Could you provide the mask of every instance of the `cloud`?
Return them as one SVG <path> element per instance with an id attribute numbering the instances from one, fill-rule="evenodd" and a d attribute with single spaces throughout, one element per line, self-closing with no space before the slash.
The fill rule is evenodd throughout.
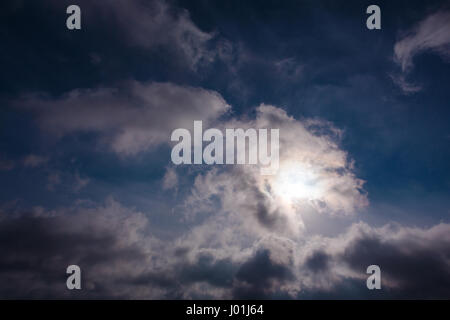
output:
<path id="1" fill-rule="evenodd" d="M 132 285 L 128 283 L 124 288 L 119 281 L 125 274 L 131 278 L 149 267 L 147 257 L 151 248 L 150 237 L 144 237 L 142 232 L 147 226 L 147 220 L 142 213 L 127 209 L 112 199 L 108 199 L 105 204 L 92 207 L 75 206 L 74 208 L 65 208 L 48 212 L 41 210 L 37 213 L 25 213 L 0 221 L 0 245 L 2 253 L 0 260 L 0 280 L 2 284 L 0 294 L 1 298 L 35 298 L 128 297 L 132 295 Z M 82 271 L 82 291 L 75 293 L 65 288 L 66 269 L 69 264 L 78 264 Z M 150 298 L 152 293 L 147 293 Z"/>
<path id="2" fill-rule="evenodd" d="M 428 16 L 408 31 L 406 36 L 395 43 L 394 48 L 394 57 L 396 62 L 401 65 L 403 71 L 409 71 L 413 66 L 413 59 L 416 55 L 426 51 L 433 51 L 445 57 L 450 56 L 450 11 L 445 11 L 438 11 Z"/>
<path id="3" fill-rule="evenodd" d="M 269 298 L 273 295 L 273 291 L 278 289 L 281 283 L 292 281 L 294 278 L 289 267 L 272 261 L 270 257 L 270 252 L 266 250 L 258 252 L 250 259 L 243 264 L 239 269 L 236 275 L 236 280 L 240 283 L 234 288 L 233 297 L 237 299 L 260 299 Z"/>
<path id="4" fill-rule="evenodd" d="M 54 191 L 56 186 L 61 184 L 61 176 L 59 172 L 52 172 L 48 175 L 47 180 L 47 189 L 51 191 Z"/>
<path id="5" fill-rule="evenodd" d="M 171 167 L 170 167 L 166 169 L 166 172 L 163 178 L 163 189 L 167 190 L 175 188 L 178 184 L 178 177 L 175 168 Z"/>
<path id="6" fill-rule="evenodd" d="M 201 31 L 191 20 L 187 10 L 176 8 L 164 1 L 150 1 L 152 2 L 120 0 L 121 1 L 114 1 L 110 6 L 98 5 L 98 9 L 104 11 L 111 11 L 114 17 L 131 42 L 137 45 L 148 48 L 162 46 L 170 48 L 176 51 L 175 53 L 185 58 L 191 67 L 195 68 L 200 62 L 208 62 L 213 59 L 212 54 L 207 48 L 207 42 L 213 38 L 213 34 Z"/>
<path id="7" fill-rule="evenodd" d="M 413 61 L 415 56 L 428 51 L 436 53 L 447 60 L 450 56 L 450 26 L 450 11 L 441 10 L 429 15 L 405 33 L 403 37 L 394 44 L 394 61 L 401 66 L 403 74 L 390 76 L 393 81 L 405 94 L 412 94 L 420 91 L 422 87 L 416 84 L 409 83 L 406 79 L 406 74 L 411 71 L 414 67 Z"/>
<path id="8" fill-rule="evenodd" d="M 360 298 L 377 296 L 364 290 L 367 277 L 365 273 L 367 266 L 374 264 L 380 266 L 382 277 L 382 290 L 379 295 L 386 298 L 447 298 L 450 294 L 449 286 L 450 280 L 449 264 L 450 250 L 449 224 L 440 224 L 427 229 L 403 227 L 396 225 L 388 225 L 378 228 L 373 228 L 362 222 L 351 226 L 347 232 L 336 238 L 320 238 L 320 246 L 318 239 L 311 241 L 311 245 L 308 250 L 313 254 L 306 254 L 305 265 L 314 273 L 320 272 L 320 281 L 313 282 L 318 278 L 313 276 L 304 285 L 308 288 L 304 291 L 316 291 L 315 298 L 319 291 L 325 297 L 352 295 Z M 348 288 L 349 292 L 339 292 L 345 282 L 353 284 L 358 283 L 358 288 Z M 351 291 L 358 289 L 358 293 Z"/>
<path id="9" fill-rule="evenodd" d="M 75 183 L 73 188 L 75 192 L 79 192 L 80 190 L 88 185 L 90 181 L 91 180 L 87 177 L 82 178 L 78 172 L 76 172 L 74 176 Z"/>
<path id="10" fill-rule="evenodd" d="M 396 75 L 392 74 L 394 75 L 390 75 L 391 78 L 394 83 L 395 84 L 406 94 L 412 94 L 420 91 L 422 88 L 421 86 L 410 83 L 406 80 L 404 75 Z"/>
<path id="11" fill-rule="evenodd" d="M 194 120 L 202 120 L 207 124 L 215 120 L 229 110 L 229 106 L 218 93 L 199 88 L 178 85 L 170 83 L 143 83 L 135 81 L 128 81 L 115 88 L 77 89 L 55 98 L 40 94 L 30 94 L 19 99 L 16 104 L 35 112 L 41 129 L 61 137 L 68 134 L 80 132 L 93 132 L 99 134 L 103 142 L 113 151 L 122 155 L 134 155 L 170 141 L 170 133 L 177 128 L 190 128 Z"/>
<path id="12" fill-rule="evenodd" d="M 337 140 L 341 132 L 329 123 L 317 120 L 297 120 L 287 115 L 285 111 L 274 106 L 262 105 L 257 108 L 256 119 L 231 120 L 222 126 L 226 128 L 280 128 L 280 166 L 278 172 L 271 176 L 261 176 L 257 166 L 248 165 L 215 167 L 205 173 L 201 173 L 196 176 L 192 193 L 186 200 L 184 214 L 188 220 L 198 212 L 209 212 L 216 216 L 220 214 L 227 222 L 222 222 L 221 228 L 228 227 L 241 230 L 248 235 L 265 235 L 268 231 L 297 238 L 304 228 L 302 216 L 306 211 L 334 215 L 351 215 L 368 205 L 367 195 L 363 189 L 363 181 L 354 175 L 352 162 L 347 153 L 339 148 Z"/>
<path id="13" fill-rule="evenodd" d="M 3 158 L 0 158 L 0 171 L 9 171 L 15 168 L 15 163 L 11 160 Z"/>
<path id="14" fill-rule="evenodd" d="M 216 241 L 200 242 L 199 228 L 211 229 L 211 224 L 204 223 L 171 240 L 162 240 L 152 236 L 152 226 L 147 214 L 123 206 L 111 198 L 100 204 L 80 202 L 69 208 L 29 210 L 9 215 L 6 211 L 0 222 L 0 280 L 3 285 L 0 289 L 0 298 L 241 298 L 413 298 L 447 298 L 450 294 L 450 224 L 442 224 L 422 229 L 391 225 L 375 228 L 363 223 L 355 223 L 346 232 L 334 237 L 315 236 L 310 238 L 289 239 L 281 235 L 266 235 L 246 242 L 237 228 L 230 238 L 234 240 L 234 248 L 219 246 Z M 70 291 L 65 288 L 65 268 L 72 263 L 82 268 L 82 291 Z M 383 289 L 377 292 L 366 289 L 366 267 L 372 264 L 380 265 Z M 217 239 L 229 231 L 224 227 L 210 231 Z"/>
<path id="15" fill-rule="evenodd" d="M 49 159 L 46 157 L 33 154 L 29 154 L 23 158 L 23 165 L 26 167 L 33 167 L 33 168 L 41 166 L 46 163 L 47 163 Z"/>
<path id="16" fill-rule="evenodd" d="M 107 27 L 102 31 L 106 30 L 115 32 L 115 39 L 124 45 L 143 49 L 154 52 L 161 52 L 165 55 L 169 55 L 173 60 L 184 67 L 194 70 L 203 65 L 207 65 L 215 59 L 216 53 L 212 42 L 217 35 L 213 32 L 206 32 L 201 30 L 192 20 L 187 10 L 174 5 L 170 1 L 158 0 L 118 0 L 110 1 L 106 4 L 93 1 L 80 0 L 77 4 L 82 8 L 83 21 L 97 21 L 101 25 Z M 59 2 L 49 1 L 49 6 L 66 8 L 67 4 Z M 101 62 L 102 57 L 96 54 L 91 56 L 93 63 Z M 92 23 L 88 25 L 91 29 L 95 27 Z"/>
<path id="17" fill-rule="evenodd" d="M 285 78 L 293 81 L 298 80 L 299 77 L 301 77 L 304 67 L 304 66 L 299 64 L 296 60 L 297 59 L 290 57 L 292 58 L 287 58 L 277 61 L 274 63 L 275 67 L 279 74 Z"/>

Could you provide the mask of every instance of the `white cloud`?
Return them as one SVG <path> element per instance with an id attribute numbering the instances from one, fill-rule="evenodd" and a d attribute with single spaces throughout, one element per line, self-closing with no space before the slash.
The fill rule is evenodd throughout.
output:
<path id="1" fill-rule="evenodd" d="M 410 30 L 408 31 L 407 35 L 397 42 L 394 47 L 395 61 L 401 65 L 403 71 L 407 71 L 413 67 L 413 60 L 414 56 L 428 50 L 430 50 L 446 57 L 450 56 L 450 11 L 437 11 L 421 21 Z"/>
<path id="2" fill-rule="evenodd" d="M 268 237 L 277 237 L 297 243 L 305 236 L 303 214 L 309 213 L 342 216 L 354 214 L 368 205 L 367 196 L 363 189 L 363 181 L 357 178 L 353 172 L 353 165 L 346 152 L 340 149 L 336 140 L 342 133 L 330 124 L 323 121 L 297 120 L 287 115 L 285 111 L 274 106 L 262 105 L 257 108 L 256 119 L 234 120 L 222 125 L 229 128 L 280 128 L 280 168 L 275 176 L 261 176 L 258 167 L 248 165 L 215 167 L 196 176 L 192 192 L 186 199 L 184 206 L 179 209 L 186 221 L 203 221 L 193 228 L 192 232 L 180 241 L 186 245 L 204 252 L 209 248 L 220 258 L 229 257 L 237 261 L 247 258 L 253 251 L 253 245 Z M 284 181 L 286 177 L 291 179 Z"/>
<path id="3" fill-rule="evenodd" d="M 441 10 L 429 15 L 404 34 L 406 35 L 396 42 L 394 46 L 394 61 L 401 66 L 402 74 L 390 76 L 394 83 L 406 94 L 412 94 L 422 90 L 422 86 L 407 81 L 406 76 L 414 67 L 413 61 L 415 56 L 427 51 L 431 51 L 436 53 L 447 60 L 450 55 L 450 11 Z"/>
<path id="4" fill-rule="evenodd" d="M 76 132 L 94 132 L 99 134 L 102 140 L 110 149 L 119 154 L 126 155 L 133 155 L 159 145 L 170 142 L 170 133 L 177 128 L 190 128 L 195 120 L 203 120 L 207 125 L 228 111 L 230 107 L 218 93 L 199 88 L 178 85 L 170 83 L 142 83 L 135 81 L 129 81 L 116 88 L 76 89 L 58 98 L 51 98 L 37 94 L 25 96 L 15 103 L 36 112 L 40 127 L 44 130 L 60 136 Z"/>

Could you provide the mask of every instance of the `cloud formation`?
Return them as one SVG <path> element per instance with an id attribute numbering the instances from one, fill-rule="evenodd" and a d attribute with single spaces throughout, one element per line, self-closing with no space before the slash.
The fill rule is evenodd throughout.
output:
<path id="1" fill-rule="evenodd" d="M 411 228 L 391 225 L 375 228 L 363 223 L 356 223 L 345 232 L 335 237 L 318 236 L 294 241 L 281 236 L 267 235 L 256 241 L 246 243 L 240 239 L 234 251 L 225 251 L 213 242 L 196 247 L 185 239 L 197 236 L 198 229 L 188 230 L 185 235 L 166 242 L 152 236 L 152 226 L 146 214 L 125 207 L 112 199 L 107 199 L 104 204 L 78 203 L 74 207 L 48 211 L 38 209 L 23 213 L 11 213 L 0 220 L 0 279 L 3 285 L 0 289 L 0 298 L 212 298 L 328 298 L 333 297 L 364 298 L 447 298 L 450 290 L 450 224 L 441 224 L 428 228 Z M 71 264 L 78 264 L 82 269 L 82 291 L 70 291 L 65 288 L 65 268 Z M 376 292 L 366 289 L 366 267 L 372 264 L 380 265 L 382 273 L 382 290 Z"/>
<path id="2" fill-rule="evenodd" d="M 402 71 L 409 71 L 413 66 L 413 59 L 416 55 L 429 50 L 434 52 L 446 58 L 448 58 L 450 54 L 450 11 L 441 10 L 429 15 L 407 32 L 406 36 L 399 40 L 394 47 L 394 57 L 396 62 L 401 65 Z"/>
<path id="3" fill-rule="evenodd" d="M 107 26 L 107 30 L 115 32 L 119 42 L 128 46 L 139 48 L 149 51 L 161 51 L 184 67 L 195 71 L 200 66 L 210 64 L 216 57 L 216 51 L 210 42 L 216 37 L 216 33 L 202 31 L 192 20 L 187 10 L 174 5 L 170 1 L 158 0 L 145 1 L 141 0 L 120 0 L 101 2 L 81 0 L 77 3 L 82 9 L 83 19 L 90 22 L 99 21 L 102 25 Z M 69 3 L 48 1 L 48 6 L 55 7 L 65 11 Z M 93 63 L 101 62 L 101 57 L 93 53 L 92 58 Z M 91 29 L 94 24 L 90 23 Z"/>
<path id="4" fill-rule="evenodd" d="M 247 234 L 260 235 L 268 231 L 296 238 L 304 228 L 302 214 L 309 211 L 332 215 L 351 215 L 368 205 L 367 195 L 363 189 L 363 181 L 354 175 L 352 161 L 345 152 L 338 147 L 338 138 L 341 132 L 329 123 L 317 120 L 296 120 L 281 109 L 273 106 L 261 105 L 256 110 L 256 119 L 233 119 L 222 126 L 229 128 L 280 128 L 280 166 L 276 174 L 271 176 L 261 176 L 258 167 L 249 165 L 216 167 L 206 172 L 197 175 L 192 193 L 186 200 L 187 216 L 200 212 L 210 212 L 216 215 L 220 213 L 230 222 L 224 225 Z"/>
<path id="5" fill-rule="evenodd" d="M 414 57 L 424 52 L 430 51 L 436 53 L 446 60 L 450 57 L 450 26 L 450 11 L 446 10 L 439 10 L 429 15 L 406 32 L 404 36 L 394 44 L 394 61 L 401 67 L 402 73 L 397 75 L 390 75 L 393 82 L 407 95 L 421 91 L 422 87 L 415 83 L 411 83 L 406 79 L 408 74 L 414 67 Z"/>
<path id="6" fill-rule="evenodd" d="M 168 142 L 172 130 L 179 128 L 190 128 L 194 120 L 203 120 L 207 125 L 228 111 L 230 107 L 218 93 L 199 88 L 178 85 L 170 83 L 143 83 L 135 81 L 129 81 L 121 84 L 116 88 L 76 89 L 56 98 L 38 94 L 26 95 L 15 103 L 36 113 L 40 127 L 45 131 L 49 132 L 61 137 L 68 134 L 80 132 L 91 132 L 99 134 L 102 141 L 114 152 L 124 155 L 133 155 L 164 143 Z"/>

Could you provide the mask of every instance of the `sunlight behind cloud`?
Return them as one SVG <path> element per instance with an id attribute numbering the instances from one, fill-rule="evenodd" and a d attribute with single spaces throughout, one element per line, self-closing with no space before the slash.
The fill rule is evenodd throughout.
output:
<path id="1" fill-rule="evenodd" d="M 289 162 L 281 165 L 278 173 L 274 179 L 272 184 L 274 193 L 286 201 L 290 202 L 291 204 L 296 201 L 301 201 L 316 200 L 321 198 L 324 192 L 319 183 L 319 178 L 315 173 L 313 167 L 297 162 Z"/>

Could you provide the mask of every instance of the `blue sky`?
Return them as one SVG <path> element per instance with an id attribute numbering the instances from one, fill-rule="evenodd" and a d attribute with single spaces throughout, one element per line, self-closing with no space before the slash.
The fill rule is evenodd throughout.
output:
<path id="1" fill-rule="evenodd" d="M 0 291 L 0 297 L 41 297 L 204 298 L 449 298 L 449 252 L 450 130 L 448 126 L 450 93 L 450 7 L 447 1 L 380 1 L 382 30 L 366 29 L 367 9 L 371 1 L 97 1 L 78 1 L 82 14 L 82 29 L 72 31 L 65 28 L 67 1 L 7 1 L 1 5 L 0 92 L 0 202 L 2 246 L 7 253 L 0 260 L 0 278 L 16 285 Z M 304 193 L 288 199 L 276 193 L 267 197 L 261 179 L 245 166 L 174 166 L 170 159 L 170 131 L 200 119 L 210 126 L 225 127 L 237 123 L 243 126 L 276 125 L 282 134 L 282 161 L 308 167 L 321 183 L 318 199 Z M 76 262 L 87 271 L 83 293 L 68 292 L 58 287 L 59 278 L 64 277 L 65 265 Z M 376 292 L 365 289 L 366 264 L 379 264 L 383 273 L 383 290 Z M 259 269 L 261 282 L 248 275 Z M 431 273 L 419 282 L 417 274 Z M 276 189 L 276 179 L 268 184 Z M 48 261 L 59 261 L 50 268 Z"/>

